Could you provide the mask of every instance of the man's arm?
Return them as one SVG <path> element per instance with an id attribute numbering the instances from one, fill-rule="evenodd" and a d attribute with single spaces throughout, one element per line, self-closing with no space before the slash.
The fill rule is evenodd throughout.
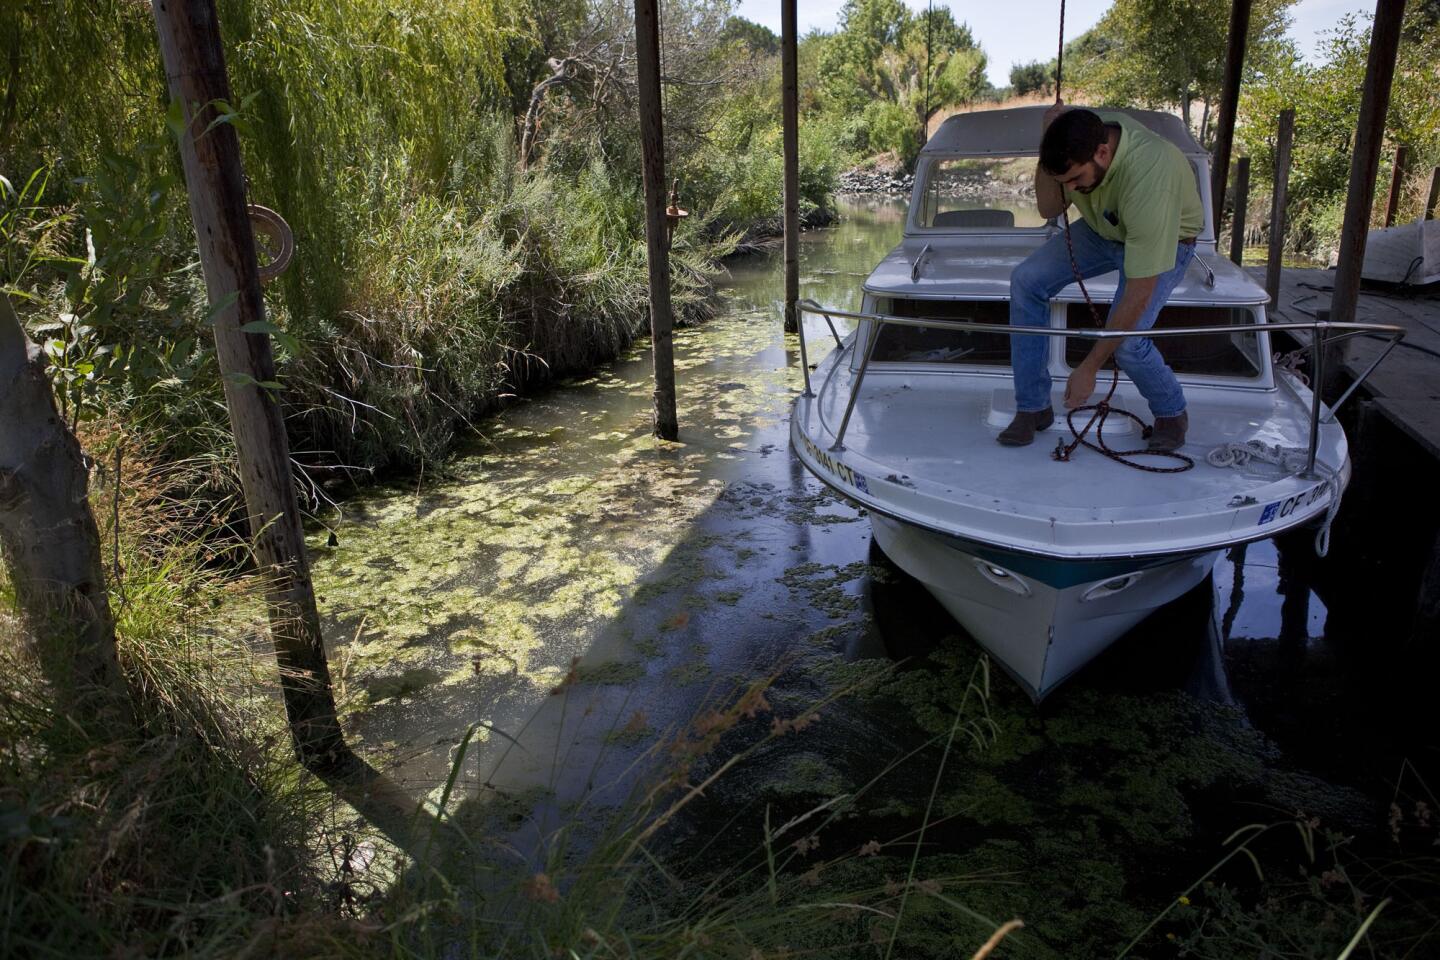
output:
<path id="1" fill-rule="evenodd" d="M 1048 219 L 1059 217 L 1068 205 L 1063 195 L 1063 189 L 1055 179 L 1037 162 L 1034 183 L 1038 211 L 1042 217 Z"/>
<path id="2" fill-rule="evenodd" d="M 1042 217 L 1048 219 L 1058 217 L 1069 205 L 1064 197 L 1063 190 L 1052 174 L 1046 170 L 1037 160 L 1034 179 L 1034 185 L 1038 211 Z M 1062 100 L 1058 101 L 1047 110 L 1042 119 L 1042 138 L 1044 132 L 1058 116 L 1069 108 Z"/>
<path id="3" fill-rule="evenodd" d="M 1101 369 L 1123 342 L 1121 338 L 1096 340 L 1088 355 L 1073 371 L 1068 381 L 1064 400 L 1066 408 L 1074 408 L 1085 404 L 1094 391 L 1096 378 Z M 1105 330 L 1131 330 L 1135 328 L 1153 294 L 1159 278 L 1158 275 L 1144 278 L 1126 278 L 1124 294 L 1109 315 Z"/>

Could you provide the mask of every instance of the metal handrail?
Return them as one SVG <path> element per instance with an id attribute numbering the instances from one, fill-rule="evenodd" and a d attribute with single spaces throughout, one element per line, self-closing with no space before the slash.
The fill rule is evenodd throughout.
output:
<path id="1" fill-rule="evenodd" d="M 1234 324 L 1230 325 L 1139 330 L 1079 329 L 1044 327 L 1004 326 L 968 321 L 906 317 L 830 309 L 809 298 L 798 301 L 797 311 L 823 316 L 835 334 L 833 317 L 872 322 L 865 349 L 835 441 L 829 449 L 836 452 L 845 449 L 843 441 L 882 327 L 889 325 L 1021 336 L 1073 337 L 1089 340 L 1211 335 L 1216 333 L 1309 330 L 1312 336 L 1309 349 L 1314 377 L 1305 479 L 1318 479 L 1315 466 L 1320 422 L 1332 422 L 1338 410 L 1406 334 L 1405 328 L 1390 324 L 1324 321 Z M 1380 354 L 1330 408 L 1329 416 L 1321 417 L 1321 390 L 1325 369 L 1324 351 L 1327 346 L 1352 337 L 1370 334 L 1389 334 L 1390 338 Z M 806 357 L 804 325 L 801 321 L 799 329 L 806 397 L 813 396 Z M 1328 338 L 1330 330 L 1345 331 L 1335 338 Z"/>

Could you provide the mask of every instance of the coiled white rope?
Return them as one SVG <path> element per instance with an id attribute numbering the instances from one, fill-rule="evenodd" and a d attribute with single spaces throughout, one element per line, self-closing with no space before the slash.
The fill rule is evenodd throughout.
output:
<path id="1" fill-rule="evenodd" d="M 1309 452 L 1302 448 L 1267 445 L 1256 439 L 1244 443 L 1228 442 L 1215 447 L 1206 454 L 1207 463 L 1218 468 L 1234 468 L 1249 476 L 1278 479 L 1298 474 L 1306 468 Z M 1315 466 L 1323 474 L 1330 498 L 1324 519 L 1314 541 L 1317 556 L 1324 558 L 1328 553 L 1331 527 L 1340 507 L 1341 491 L 1336 471 L 1317 460 Z"/>
<path id="2" fill-rule="evenodd" d="M 1206 457 L 1208 464 L 1218 468 L 1235 468 L 1248 475 L 1260 477 L 1281 477 L 1296 474 L 1305 468 L 1308 457 L 1305 449 L 1277 445 L 1269 446 L 1258 440 L 1251 440 L 1244 443 L 1228 442 L 1211 449 Z"/>

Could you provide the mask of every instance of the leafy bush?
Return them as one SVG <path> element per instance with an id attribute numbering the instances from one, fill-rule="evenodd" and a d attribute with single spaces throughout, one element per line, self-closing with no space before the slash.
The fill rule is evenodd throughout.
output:
<path id="1" fill-rule="evenodd" d="M 1238 149 L 1251 156 L 1255 167 L 1251 177 L 1262 183 L 1273 181 L 1273 143 L 1280 110 L 1293 107 L 1297 115 L 1288 192 L 1287 247 L 1322 259 L 1338 244 L 1350 171 L 1350 150 L 1363 91 L 1370 32 L 1354 15 L 1341 18 L 1323 45 L 1323 61 L 1313 66 L 1296 56 L 1276 62 L 1258 81 L 1243 89 L 1237 137 Z M 1440 43 L 1440 27 L 1426 20 L 1423 7 L 1410 12 L 1400 48 L 1386 126 L 1387 138 L 1392 145 L 1404 144 L 1411 149 L 1411 173 L 1404 190 L 1398 213 L 1400 222 L 1421 217 L 1429 170 L 1440 161 L 1440 105 L 1434 96 L 1434 50 Z M 1394 149 L 1383 154 L 1371 223 L 1376 226 L 1384 205 Z"/>

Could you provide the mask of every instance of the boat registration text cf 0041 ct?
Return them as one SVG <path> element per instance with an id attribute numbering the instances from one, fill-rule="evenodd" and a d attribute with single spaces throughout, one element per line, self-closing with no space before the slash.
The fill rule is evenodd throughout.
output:
<path id="1" fill-rule="evenodd" d="M 1223 549 L 1303 525 L 1319 526 L 1321 548 L 1350 471 L 1346 436 L 1333 414 L 1364 377 L 1328 407 L 1295 372 L 1271 358 L 1271 332 L 1303 328 L 1312 335 L 1311 372 L 1319 377 L 1325 344 L 1353 336 L 1403 337 L 1401 328 L 1371 324 L 1268 324 L 1265 292 L 1234 265 L 1216 256 L 1208 158 L 1176 116 L 1144 111 L 1123 112 L 1178 147 L 1193 169 L 1206 217 L 1189 266 L 1148 333 L 1096 330 L 1078 283 L 1051 298 L 1048 327 L 1015 329 L 1014 335 L 1043 337 L 1051 378 L 1060 386 L 1098 338 L 1153 336 L 1184 389 L 1191 428 L 1180 453 L 1194 468 L 1164 474 L 1132 469 L 1084 446 L 1066 460 L 1055 457 L 1056 442 L 1073 443 L 1074 432 L 1062 416 L 1029 447 L 1002 447 L 995 438 L 1015 416 L 1008 319 L 1011 271 L 1062 227 L 1038 213 L 995 204 L 992 182 L 1030 177 L 1038 151 L 1044 106 L 962 114 L 948 119 L 920 153 L 902 241 L 867 277 L 858 313 L 801 301 L 802 394 L 795 402 L 791 427 L 793 452 L 819 479 L 868 511 L 876 543 L 898 566 L 919 580 L 1037 702 L 1155 609 L 1202 582 Z M 1116 449 L 1144 448 L 1138 421 L 1113 416 L 1090 431 L 1089 442 Z M 1103 311 L 1116 296 L 1117 273 L 1087 282 L 1089 295 Z M 1146 407 L 1134 384 L 1122 376 L 1109 403 L 1138 412 Z M 811 373 L 807 360 L 819 334 L 835 346 Z"/>

